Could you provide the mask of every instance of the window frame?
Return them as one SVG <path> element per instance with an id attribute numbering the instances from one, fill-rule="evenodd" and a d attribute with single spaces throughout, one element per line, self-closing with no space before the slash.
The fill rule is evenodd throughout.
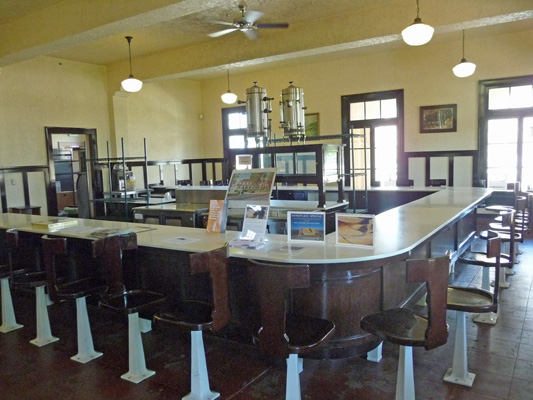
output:
<path id="1" fill-rule="evenodd" d="M 488 176 L 487 172 L 488 164 L 488 120 L 500 119 L 518 118 L 517 157 L 517 181 L 522 181 L 522 165 L 523 119 L 527 117 L 533 117 L 533 107 L 490 110 L 488 108 L 489 91 L 496 88 L 529 85 L 533 84 L 533 75 L 526 75 L 528 76 L 510 77 L 498 79 L 483 80 L 479 81 L 479 102 L 478 114 L 479 118 L 478 133 L 478 149 L 479 153 L 478 162 L 478 182 L 483 181 L 488 182 Z"/>
<path id="2" fill-rule="evenodd" d="M 369 140 L 370 148 L 370 165 L 366 167 L 370 170 L 371 179 L 370 177 L 371 186 L 378 186 L 379 184 L 375 178 L 375 142 L 373 133 L 377 126 L 397 125 L 397 181 L 406 181 L 408 178 L 408 164 L 404 149 L 404 89 L 393 90 L 376 92 L 347 95 L 341 97 L 341 108 L 342 130 L 342 135 L 349 135 L 352 128 L 370 129 L 370 136 Z M 386 100 L 392 98 L 396 99 L 397 114 L 396 118 L 377 119 L 373 119 L 357 121 L 350 121 L 350 104 L 360 102 L 366 102 L 380 100 Z M 344 148 L 345 171 L 351 171 L 349 138 L 343 138 Z M 346 177 L 344 185 L 349 186 L 350 182 L 350 177 Z"/>

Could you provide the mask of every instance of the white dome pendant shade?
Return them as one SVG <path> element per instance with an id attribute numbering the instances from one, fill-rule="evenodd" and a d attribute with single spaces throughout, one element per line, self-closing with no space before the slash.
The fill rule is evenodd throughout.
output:
<path id="1" fill-rule="evenodd" d="M 124 90 L 128 92 L 136 92 L 140 91 L 143 85 L 143 82 L 135 78 L 132 72 L 131 51 L 131 44 L 132 36 L 125 36 L 128 42 L 129 52 L 129 59 L 130 73 L 129 77 L 121 82 L 121 85 Z"/>
<path id="2" fill-rule="evenodd" d="M 229 70 L 227 70 L 227 74 L 228 88 L 227 92 L 221 95 L 221 97 L 222 101 L 226 104 L 233 104 L 235 103 L 237 99 L 237 95 L 233 93 L 230 91 L 229 80 Z"/>
<path id="3" fill-rule="evenodd" d="M 470 76 L 474 74 L 476 68 L 476 64 L 467 61 L 464 56 L 465 33 L 464 29 L 463 31 L 463 40 L 462 44 L 463 52 L 463 56 L 460 63 L 458 64 L 452 69 L 455 76 L 462 78 Z"/>
<path id="4" fill-rule="evenodd" d="M 430 26 L 423 23 L 422 22 L 419 16 L 419 1 L 417 0 L 417 16 L 412 24 L 403 30 L 401 34 L 403 39 L 405 43 L 411 46 L 418 46 L 423 45 L 429 42 L 432 37 L 434 32 L 434 28 Z"/>

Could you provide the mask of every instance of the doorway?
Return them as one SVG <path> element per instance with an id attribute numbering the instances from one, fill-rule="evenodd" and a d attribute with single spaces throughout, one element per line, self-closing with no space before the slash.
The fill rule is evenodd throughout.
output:
<path id="1" fill-rule="evenodd" d="M 49 198 L 49 208 L 51 215 L 78 216 L 84 218 L 93 218 L 102 214 L 101 206 L 93 203 L 91 199 L 103 197 L 102 175 L 96 163 L 92 161 L 98 158 L 97 149 L 97 134 L 96 129 L 52 127 L 45 127 L 46 142 L 50 175 Z"/>

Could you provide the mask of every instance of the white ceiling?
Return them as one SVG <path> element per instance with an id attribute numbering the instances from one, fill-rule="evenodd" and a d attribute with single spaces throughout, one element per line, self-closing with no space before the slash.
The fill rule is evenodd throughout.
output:
<path id="1" fill-rule="evenodd" d="M 304 57 L 341 57 L 354 51 L 381 51 L 405 45 L 399 38 L 400 30 L 414 21 L 416 14 L 416 0 L 247 0 L 248 9 L 264 12 L 260 23 L 286 22 L 290 25 L 288 29 L 260 29 L 260 39 L 250 41 L 239 31 L 217 38 L 209 38 L 207 34 L 228 28 L 215 21 L 230 21 L 239 16 L 238 6 L 241 0 L 0 0 L 0 67 L 41 55 L 46 55 L 74 61 L 103 65 L 126 62 L 128 54 L 126 35 L 133 36 L 132 55 L 135 62 L 165 52 L 173 52 L 173 57 L 205 57 L 189 66 L 177 65 L 175 71 L 164 72 L 184 76 L 199 76 L 223 70 L 230 60 L 236 67 L 238 62 L 251 68 L 266 62 L 289 63 Z M 423 21 L 436 27 L 435 41 L 458 40 L 462 29 L 469 29 L 468 35 L 479 36 L 533 28 L 533 0 L 420 0 L 420 16 Z M 265 58 L 260 56 L 264 48 Z M 202 49 L 210 54 L 201 54 Z"/>

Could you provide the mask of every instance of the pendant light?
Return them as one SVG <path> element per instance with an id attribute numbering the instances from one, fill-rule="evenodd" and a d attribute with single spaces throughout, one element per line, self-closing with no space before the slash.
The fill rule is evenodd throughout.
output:
<path id="1" fill-rule="evenodd" d="M 224 103 L 229 104 L 233 104 L 235 103 L 237 99 L 237 95 L 232 93 L 230 90 L 229 79 L 229 70 L 227 70 L 227 74 L 228 88 L 227 92 L 221 95 L 221 98 Z"/>
<path id="2" fill-rule="evenodd" d="M 417 16 L 412 24 L 403 30 L 401 34 L 403 39 L 406 44 L 413 46 L 418 46 L 423 45 L 429 42 L 432 37 L 434 32 L 434 28 L 428 25 L 423 24 L 419 16 L 419 0 L 417 0 Z"/>
<path id="3" fill-rule="evenodd" d="M 130 73 L 129 77 L 121 82 L 121 85 L 124 90 L 128 92 L 136 92 L 140 91 L 143 85 L 143 82 L 135 78 L 132 72 L 131 51 L 131 44 L 132 36 L 125 36 L 126 40 L 128 41 L 129 53 L 129 59 Z"/>
<path id="4" fill-rule="evenodd" d="M 454 75 L 461 78 L 470 76 L 474 73 L 476 68 L 476 64 L 469 62 L 465 59 L 465 53 L 464 49 L 465 41 L 465 32 L 463 28 L 462 45 L 462 57 L 461 62 L 454 67 L 453 70 Z"/>

